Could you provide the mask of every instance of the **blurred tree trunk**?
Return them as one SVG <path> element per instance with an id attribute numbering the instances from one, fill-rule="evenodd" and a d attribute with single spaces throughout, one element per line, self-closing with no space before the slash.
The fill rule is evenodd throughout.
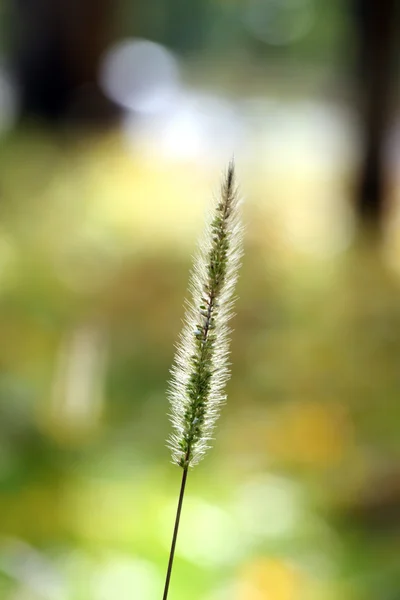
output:
<path id="1" fill-rule="evenodd" d="M 356 207 L 361 221 L 373 228 L 377 228 L 383 216 L 385 196 L 385 172 L 384 155 L 385 141 L 391 114 L 391 102 L 393 98 L 393 69 L 396 28 L 396 0 L 353 0 L 354 6 L 355 23 L 357 34 L 357 73 L 361 120 L 361 141 L 363 152 L 360 172 L 357 184 Z"/>
<path id="2" fill-rule="evenodd" d="M 111 0 L 14 0 L 14 31 L 13 64 L 21 94 L 22 114 L 33 114 L 55 121 L 63 118 L 71 113 L 81 118 L 102 120 L 113 112 L 111 104 L 103 97 L 96 84 L 99 57 L 111 39 L 112 17 L 117 5 Z"/>

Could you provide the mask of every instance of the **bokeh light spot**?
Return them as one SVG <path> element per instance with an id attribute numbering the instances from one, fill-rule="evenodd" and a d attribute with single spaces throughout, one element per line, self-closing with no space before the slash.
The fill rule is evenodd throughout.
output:
<path id="1" fill-rule="evenodd" d="M 153 113 L 163 110 L 173 102 L 179 86 L 179 70 L 177 60 L 169 50 L 161 45 L 151 41 L 142 39 L 128 39 L 119 42 L 108 50 L 101 63 L 99 76 L 100 84 L 107 95 L 116 103 L 126 109 L 142 113 Z"/>
<path id="2" fill-rule="evenodd" d="M 235 524 L 227 512 L 221 508 L 194 497 L 188 496 L 185 500 L 185 507 L 184 518 L 185 526 L 181 527 L 179 543 L 177 553 L 191 562 L 207 567 L 214 567 L 232 564 L 241 553 L 241 549 Z M 170 544 L 170 529 L 171 517 L 176 509 L 175 501 L 166 513 L 164 538 L 166 547 Z"/>
<path id="3" fill-rule="evenodd" d="M 304 521 L 303 495 L 300 488 L 293 482 L 280 477 L 272 476 L 257 478 L 243 486 L 240 495 L 238 509 L 238 515 L 242 528 L 253 536 L 275 538 L 292 534 Z"/>
<path id="4" fill-rule="evenodd" d="M 142 600 L 152 600 L 158 596 L 161 590 L 161 583 L 157 569 L 151 563 L 141 560 L 137 560 L 124 556 L 112 556 L 105 563 L 94 577 L 93 584 L 93 596 L 94 600 L 128 600 L 135 598 Z"/>

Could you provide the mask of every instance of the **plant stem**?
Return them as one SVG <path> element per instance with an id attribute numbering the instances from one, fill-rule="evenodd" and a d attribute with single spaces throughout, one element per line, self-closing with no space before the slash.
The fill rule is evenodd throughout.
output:
<path id="1" fill-rule="evenodd" d="M 176 544 L 179 528 L 180 519 L 185 491 L 189 465 L 187 460 L 183 470 L 181 486 L 176 516 L 174 529 L 170 553 L 169 560 L 166 577 L 164 592 L 163 596 L 163 600 L 167 600 L 168 596 L 169 587 L 173 564 Z"/>

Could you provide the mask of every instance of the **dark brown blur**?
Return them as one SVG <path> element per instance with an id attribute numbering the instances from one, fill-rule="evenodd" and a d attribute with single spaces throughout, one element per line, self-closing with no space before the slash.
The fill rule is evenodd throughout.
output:
<path id="1" fill-rule="evenodd" d="M 356 190 L 356 205 L 362 220 L 370 227 L 381 223 L 386 203 L 385 199 L 387 188 L 385 150 L 388 133 L 393 118 L 397 91 L 396 74 L 399 30 L 398 8 L 395 0 L 384 0 L 380 3 L 373 0 L 355 0 L 354 21 L 357 47 L 356 58 L 356 82 L 358 80 L 358 89 L 360 112 L 361 164 L 358 186 Z"/>
<path id="2" fill-rule="evenodd" d="M 95 119 L 101 122 L 107 120 L 113 112 L 111 103 L 102 95 L 97 84 L 97 72 L 100 57 L 115 36 L 113 23 L 117 4 L 111 0 L 59 0 L 55 2 L 51 0 L 14 0 L 12 17 L 15 29 L 11 36 L 10 51 L 20 89 L 22 114 L 34 114 L 52 122 L 71 116 L 71 112 L 76 113 L 76 117 L 91 122 Z"/>

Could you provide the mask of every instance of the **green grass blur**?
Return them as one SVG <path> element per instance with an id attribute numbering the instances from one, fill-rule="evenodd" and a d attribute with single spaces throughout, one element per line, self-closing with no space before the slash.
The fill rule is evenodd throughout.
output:
<path id="1" fill-rule="evenodd" d="M 85 140 L 59 139 L 34 129 L 12 133 L 0 151 L 0 365 L 0 597 L 5 600 L 153 600 L 161 597 L 180 477 L 179 469 L 171 465 L 164 441 L 169 431 L 165 390 L 181 320 L 189 268 L 210 192 L 219 181 L 219 169 L 157 159 L 137 148 L 128 152 L 118 134 L 109 134 Z M 400 306 L 397 274 L 367 241 L 337 250 L 336 237 L 349 226 L 349 214 L 332 197 L 341 193 L 332 186 L 325 202 L 327 176 L 299 169 L 287 180 L 285 173 L 238 161 L 238 172 L 246 202 L 246 251 L 241 275 L 232 346 L 233 372 L 213 451 L 190 475 L 171 587 L 171 600 L 396 600 L 400 589 L 399 526 L 399 399 Z M 391 244 L 391 264 L 396 260 L 396 244 Z"/>

